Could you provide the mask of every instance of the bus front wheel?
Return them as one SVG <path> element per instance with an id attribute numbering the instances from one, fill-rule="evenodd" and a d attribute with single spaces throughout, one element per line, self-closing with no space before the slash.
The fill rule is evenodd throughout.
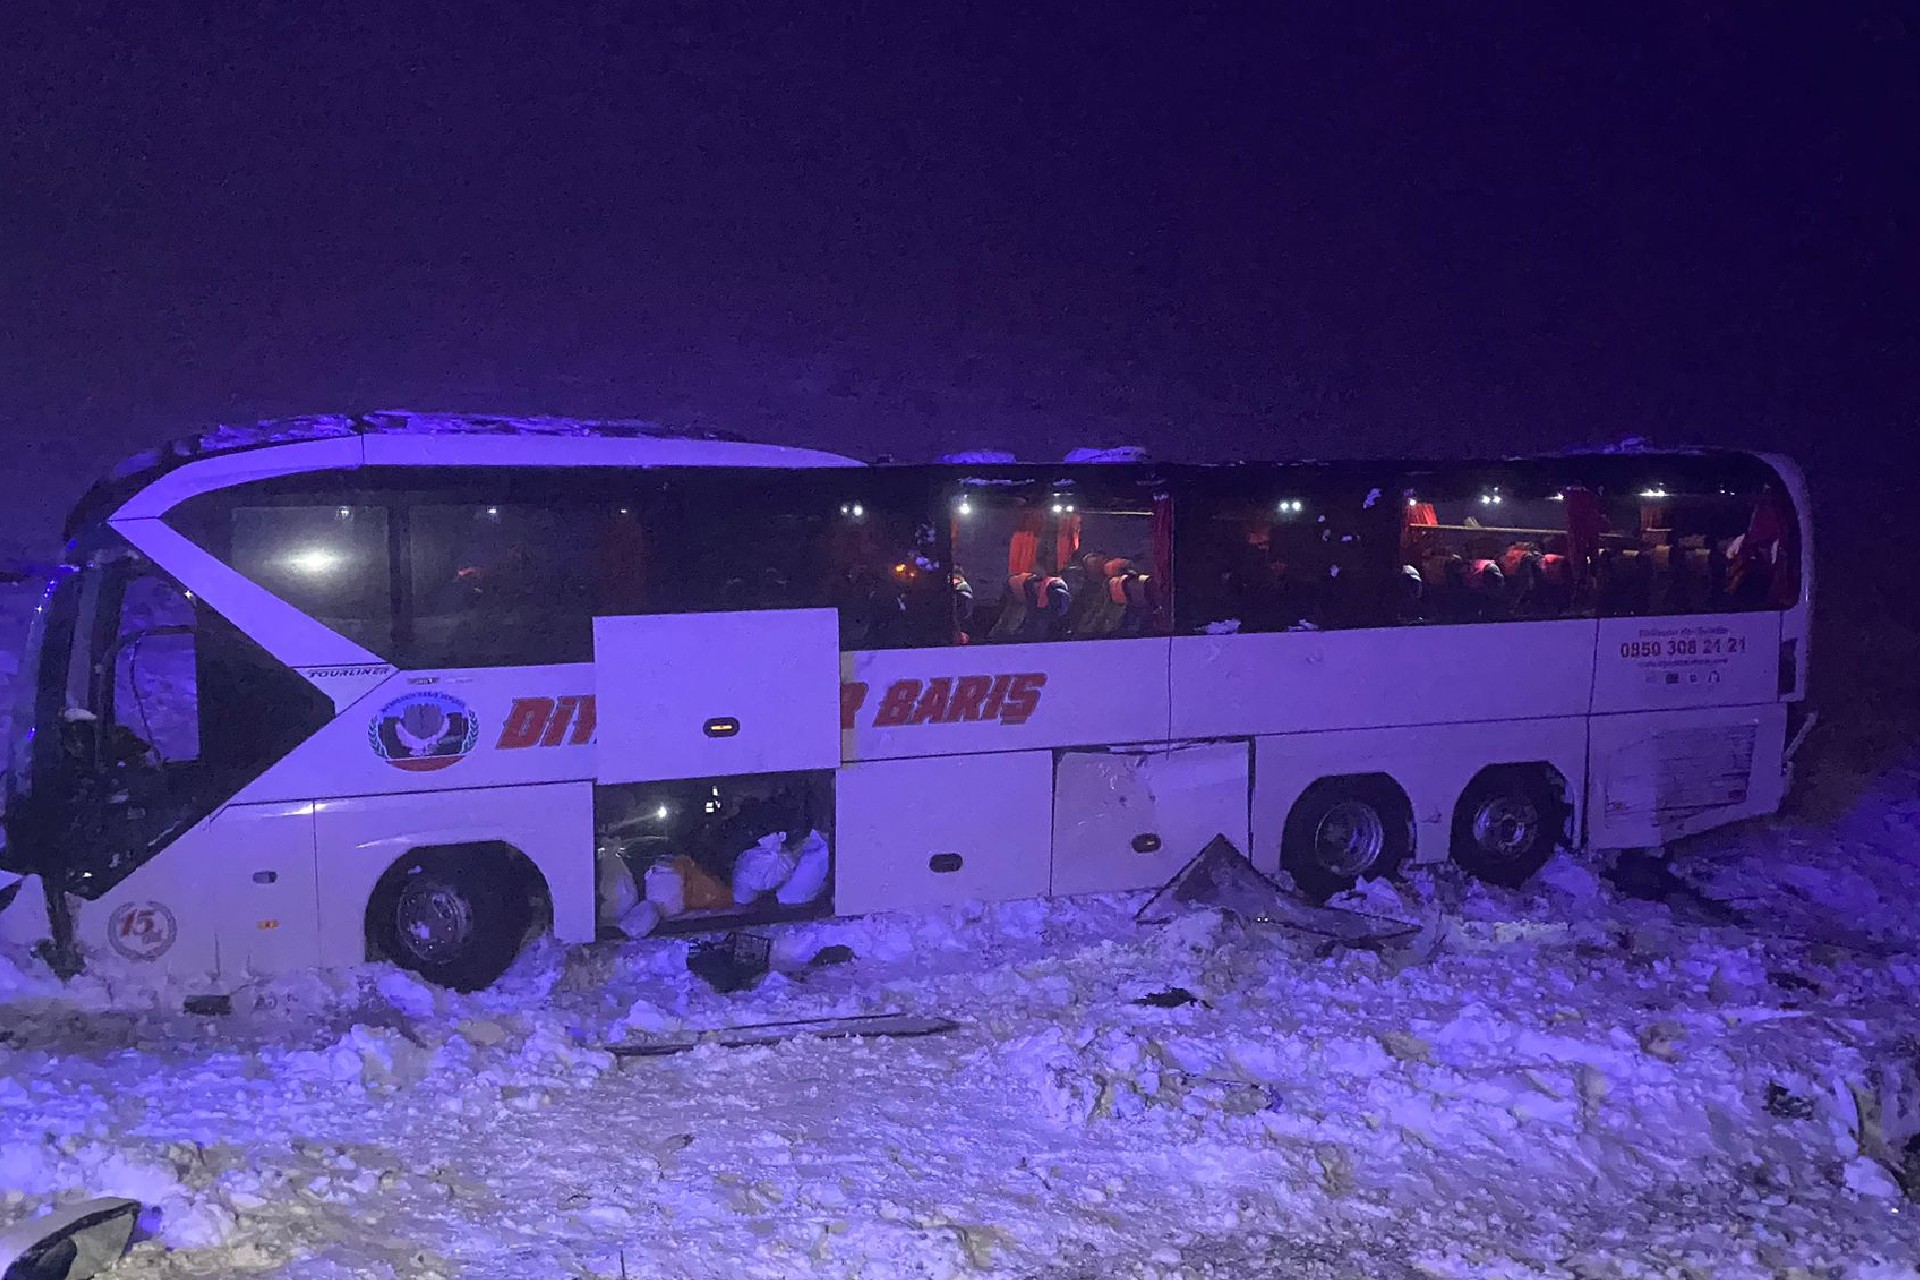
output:
<path id="1" fill-rule="evenodd" d="M 1289 813 L 1282 838 L 1281 865 L 1301 890 L 1318 901 L 1353 887 L 1359 879 L 1392 876 L 1413 852 L 1413 822 L 1411 808 L 1402 790 L 1386 775 L 1371 774 L 1321 779 L 1306 790 Z"/>
<path id="2" fill-rule="evenodd" d="M 1455 863 L 1479 880 L 1505 887 L 1518 887 L 1544 866 L 1565 837 L 1567 805 L 1543 768 L 1504 766 L 1485 770 L 1468 786 L 1455 810 L 1450 853 Z"/>
<path id="3" fill-rule="evenodd" d="M 368 933 L 379 955 L 433 983 L 460 991 L 475 991 L 493 984 L 516 959 L 533 925 L 534 911 L 523 872 L 505 852 L 487 847 L 450 847 L 418 851 L 388 870 L 377 886 L 368 907 Z"/>

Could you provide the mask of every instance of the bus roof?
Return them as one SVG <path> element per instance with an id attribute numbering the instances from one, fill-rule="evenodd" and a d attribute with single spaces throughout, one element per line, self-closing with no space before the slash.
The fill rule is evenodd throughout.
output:
<path id="1" fill-rule="evenodd" d="M 456 465 L 574 464 L 578 465 L 837 466 L 861 465 L 854 459 L 818 450 L 762 444 L 725 431 L 675 428 L 644 420 L 434 413 L 392 410 L 358 414 L 312 415 L 225 426 L 175 440 L 125 459 L 90 489 L 69 516 L 65 533 L 70 538 L 88 522 L 119 512 L 129 501 L 155 487 L 176 491 L 158 495 L 167 506 L 186 494 L 263 476 L 333 466 L 435 464 Z M 289 455 L 285 464 L 243 456 L 277 449 Z M 197 473 L 191 480 L 179 474 L 189 467 Z M 183 483 L 160 483 L 177 475 Z"/>
<path id="2" fill-rule="evenodd" d="M 724 431 L 674 428 L 644 420 L 381 411 L 361 414 L 313 415 L 218 427 L 130 457 L 92 487 L 70 514 L 64 534 L 69 540 L 93 520 L 158 516 L 188 497 L 250 481 L 310 471 L 377 466 L 581 466 L 844 467 L 865 465 L 855 459 L 819 450 L 757 443 Z M 1079 450 L 1062 462 L 1020 461 L 999 452 L 942 458 L 949 466 L 972 462 L 982 476 L 1030 477 L 1034 470 L 1096 461 L 1132 471 L 1148 460 L 1140 450 Z M 1757 458 L 1746 451 L 1690 448 L 1654 448 L 1636 438 L 1616 446 L 1547 456 L 1617 455 L 1616 464 L 1633 458 Z M 1369 465 L 1361 460 L 1309 462 L 1299 459 L 1252 464 L 1318 467 L 1335 470 Z M 1198 466 L 1200 472 L 1229 473 L 1248 465 L 1243 461 Z M 1480 459 L 1481 466 L 1546 461 L 1539 455 L 1530 458 Z M 1401 465 L 1419 468 L 1446 464 L 1402 459 Z"/>

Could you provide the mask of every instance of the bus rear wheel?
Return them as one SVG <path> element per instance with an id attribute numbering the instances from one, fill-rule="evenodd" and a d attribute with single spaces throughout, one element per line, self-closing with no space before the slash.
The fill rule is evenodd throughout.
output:
<path id="1" fill-rule="evenodd" d="M 534 910 L 523 873 L 503 851 L 481 847 L 423 849 L 397 864 L 383 876 L 368 906 L 368 934 L 381 956 L 435 984 L 461 991 L 476 991 L 493 984 L 516 959 L 533 924 Z"/>
<path id="2" fill-rule="evenodd" d="M 1450 853 L 1454 861 L 1475 878 L 1504 887 L 1518 887 L 1542 868 L 1562 842 L 1567 814 L 1566 804 L 1546 774 L 1539 768 L 1512 766 L 1485 770 L 1468 786 L 1455 810 Z"/>
<path id="3" fill-rule="evenodd" d="M 1282 839 L 1281 865 L 1303 892 L 1318 901 L 1351 888 L 1361 879 L 1394 875 L 1413 850 L 1412 811 L 1402 791 L 1387 776 L 1374 774 L 1322 779 L 1307 789 L 1289 813 Z"/>

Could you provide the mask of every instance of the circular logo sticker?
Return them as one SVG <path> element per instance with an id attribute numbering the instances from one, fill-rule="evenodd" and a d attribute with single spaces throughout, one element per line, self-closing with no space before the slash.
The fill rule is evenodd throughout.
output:
<path id="1" fill-rule="evenodd" d="M 109 920 L 107 938 L 112 949 L 123 957 L 138 961 L 153 961 L 167 952 L 177 939 L 177 921 L 171 911 L 161 903 L 149 901 L 123 904 L 115 910 Z"/>
<path id="2" fill-rule="evenodd" d="M 369 740 L 373 750 L 395 768 L 411 771 L 428 771 L 446 768 L 456 763 L 474 749 L 478 740 L 478 722 L 471 708 L 458 698 L 439 692 L 412 692 L 389 703 L 376 714 L 369 727 Z"/>

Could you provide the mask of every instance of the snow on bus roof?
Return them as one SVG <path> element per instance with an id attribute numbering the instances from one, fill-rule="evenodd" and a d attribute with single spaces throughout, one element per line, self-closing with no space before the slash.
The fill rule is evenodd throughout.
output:
<path id="1" fill-rule="evenodd" d="M 747 443 L 745 437 L 724 431 L 674 428 L 648 419 L 589 419 L 542 415 L 504 415 L 385 410 L 356 415 L 326 414 L 267 419 L 245 424 L 220 424 L 208 430 L 129 457 L 110 470 L 109 479 L 120 480 L 192 458 L 280 444 L 356 436 L 401 435 L 514 436 L 687 439 Z"/>

